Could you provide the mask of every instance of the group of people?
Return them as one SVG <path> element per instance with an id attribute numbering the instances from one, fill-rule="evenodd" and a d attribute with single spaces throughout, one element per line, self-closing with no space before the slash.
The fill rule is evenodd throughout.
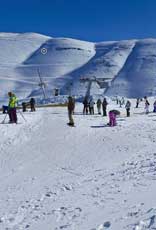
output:
<path id="1" fill-rule="evenodd" d="M 35 106 L 36 102 L 34 98 L 31 98 L 29 102 L 25 103 L 27 102 L 22 102 L 22 111 L 25 112 L 27 111 L 27 107 L 30 106 L 31 112 L 35 112 L 36 111 L 36 107 Z"/>
<path id="2" fill-rule="evenodd" d="M 93 115 L 94 113 L 94 107 L 95 103 L 92 97 L 89 100 L 86 96 L 83 101 L 83 113 L 84 115 L 90 113 L 90 115 Z M 73 117 L 75 106 L 75 99 L 71 96 L 69 96 L 68 99 L 68 111 L 69 121 L 68 125 L 70 126 L 74 126 L 74 121 Z M 105 97 L 102 102 L 100 98 L 99 98 L 96 103 L 97 105 L 97 109 L 99 116 L 101 113 L 101 108 L 103 112 L 103 116 L 107 116 L 107 107 L 108 103 Z M 112 111 L 109 111 L 109 125 L 111 126 L 115 126 L 116 124 L 116 112 L 115 114 L 114 110 L 110 110 Z"/>
<path id="3" fill-rule="evenodd" d="M 94 102 L 93 97 L 87 98 L 89 97 L 85 97 L 83 101 L 83 114 L 85 115 L 89 115 L 87 114 L 93 115 L 94 113 L 94 109 L 95 103 L 97 107 L 97 111 L 99 115 L 107 116 L 107 107 L 108 103 L 106 98 L 103 99 L 103 101 L 99 98 L 96 103 Z M 71 126 L 74 126 L 74 120 L 72 115 L 73 115 L 75 107 L 75 100 L 74 98 L 70 96 L 68 102 L 68 107 L 69 123 L 67 123 Z M 131 104 L 130 100 L 125 101 L 124 97 L 123 97 L 119 100 L 120 99 L 116 99 L 116 102 L 119 106 L 120 107 L 124 105 L 124 106 L 126 110 L 126 116 L 129 117 L 130 117 Z M 109 122 L 108 125 L 113 126 L 117 125 L 116 124 L 116 118 L 117 112 L 119 112 L 118 115 L 120 112 L 116 110 L 110 110 L 108 114 L 109 118 Z M 149 112 L 149 108 L 150 104 L 147 97 L 145 95 L 144 100 L 137 97 L 136 104 L 136 108 L 138 108 L 140 103 L 144 101 L 145 105 L 145 113 L 148 114 Z M 154 107 L 153 112 L 156 112 L 156 99 L 152 107 Z M 102 110 L 102 114 L 101 112 Z"/>
<path id="4" fill-rule="evenodd" d="M 136 103 L 135 109 L 136 108 L 138 108 L 140 103 L 143 102 L 145 103 L 145 108 L 144 106 L 145 112 L 147 115 L 149 112 L 150 104 L 148 99 L 146 95 L 143 99 L 141 98 L 137 98 Z M 127 116 L 131 116 L 130 115 L 131 102 L 128 100 L 125 107 L 126 107 L 127 112 Z M 153 112 L 156 113 L 156 99 L 153 104 Z"/>
<path id="5" fill-rule="evenodd" d="M 102 100 L 99 98 L 96 103 L 94 102 L 93 97 L 87 98 L 89 97 L 85 97 L 83 101 L 83 114 L 85 115 L 89 114 L 93 115 L 94 113 L 94 109 L 95 103 L 97 107 L 97 111 L 99 115 L 107 116 L 107 107 L 108 103 L 106 97 Z M 16 111 L 18 100 L 16 96 L 13 92 L 9 92 L 8 94 L 9 100 L 8 106 L 3 106 L 3 113 L 7 113 L 9 116 L 9 123 L 17 123 L 17 111 Z M 70 96 L 68 98 L 68 111 L 69 121 L 68 125 L 73 126 L 74 126 L 74 121 L 73 117 L 75 106 L 75 101 L 74 97 Z M 125 105 L 126 113 L 127 117 L 130 117 L 131 103 L 129 99 L 125 104 L 125 100 L 123 96 L 121 100 L 120 101 L 117 97 L 116 102 L 121 108 L 121 105 Z M 23 112 L 27 112 L 27 106 L 29 106 L 32 112 L 36 111 L 36 110 L 35 106 L 36 102 L 34 98 L 31 98 L 29 102 L 23 102 L 22 104 L 22 108 Z M 109 125 L 112 126 L 116 125 L 116 114 L 117 116 L 116 110 L 112 110 L 108 112 L 109 120 Z M 145 113 L 148 114 L 149 112 L 149 108 L 150 104 L 146 96 L 144 97 L 145 109 Z M 138 108 L 141 101 L 142 103 L 143 99 L 141 99 L 137 98 L 136 103 L 136 108 Z M 155 112 L 156 114 L 156 99 L 153 105 L 153 112 Z"/>
<path id="6" fill-rule="evenodd" d="M 85 97 L 83 101 L 83 114 L 88 114 L 88 111 L 91 115 L 94 114 L 94 107 L 95 103 L 92 97 L 91 98 Z M 103 116 L 107 116 L 107 110 L 106 112 L 108 103 L 105 97 L 102 102 L 100 98 L 99 98 L 96 103 L 97 105 L 98 114 L 101 114 L 101 108 L 103 112 Z"/>
<path id="7" fill-rule="evenodd" d="M 9 102 L 8 101 L 8 106 L 4 105 L 3 105 L 2 109 L 4 114 L 5 113 L 9 115 L 9 123 L 16 123 L 17 125 L 17 108 L 18 100 L 16 96 L 13 92 L 8 92 Z M 36 110 L 35 107 L 35 103 L 36 103 L 34 98 L 31 98 L 29 102 L 27 103 L 23 102 L 22 104 L 22 108 L 23 112 L 26 112 L 26 107 L 29 105 L 32 113 L 33 112 Z"/>

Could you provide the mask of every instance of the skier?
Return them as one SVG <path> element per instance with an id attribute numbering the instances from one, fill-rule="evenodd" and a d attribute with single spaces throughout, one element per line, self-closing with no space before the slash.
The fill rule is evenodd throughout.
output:
<path id="1" fill-rule="evenodd" d="M 17 100 L 18 102 L 16 95 L 11 92 L 8 93 L 9 99 L 8 109 L 9 119 L 10 119 L 9 123 L 17 123 L 17 117 L 16 108 Z"/>
<path id="2" fill-rule="evenodd" d="M 146 96 L 145 98 L 145 113 L 148 114 L 149 112 L 149 108 L 150 104 Z"/>
<path id="3" fill-rule="evenodd" d="M 85 97 L 83 103 L 84 107 L 83 110 L 83 114 L 88 114 L 88 99 L 89 98 Z"/>
<path id="4" fill-rule="evenodd" d="M 104 98 L 103 101 L 102 105 L 103 111 L 103 116 L 107 116 L 107 112 L 106 111 L 108 103 L 107 102 L 106 98 Z"/>
<path id="5" fill-rule="evenodd" d="M 110 111 L 109 112 L 109 124 L 108 122 L 109 126 L 111 126 L 112 127 L 116 125 L 116 115 L 114 111 L 112 110 Z"/>
<path id="6" fill-rule="evenodd" d="M 136 108 L 138 108 L 140 100 L 141 99 L 137 98 L 136 103 Z"/>
<path id="7" fill-rule="evenodd" d="M 73 126 L 74 126 L 73 113 L 75 106 L 75 102 L 71 96 L 69 96 L 68 99 L 68 111 L 69 121 L 68 125 Z"/>
<path id="8" fill-rule="evenodd" d="M 156 113 L 156 99 L 153 105 L 154 107 L 153 112 Z"/>
<path id="9" fill-rule="evenodd" d="M 30 104 L 31 112 L 35 112 L 36 110 L 35 105 L 36 103 L 34 98 L 31 98 L 29 102 Z"/>
<path id="10" fill-rule="evenodd" d="M 130 114 L 131 102 L 128 100 L 125 106 L 127 114 L 127 117 L 130 117 Z"/>
<path id="11" fill-rule="evenodd" d="M 101 112 L 101 106 L 102 104 L 101 99 L 98 99 L 97 102 L 97 107 L 98 113 L 100 116 Z"/>
<path id="12" fill-rule="evenodd" d="M 94 115 L 94 106 L 95 102 L 94 102 L 93 98 L 91 98 L 89 104 L 89 110 L 91 115 Z"/>

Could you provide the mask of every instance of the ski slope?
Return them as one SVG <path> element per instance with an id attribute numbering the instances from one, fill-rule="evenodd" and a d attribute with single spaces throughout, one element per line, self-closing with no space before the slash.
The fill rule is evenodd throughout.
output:
<path id="1" fill-rule="evenodd" d="M 117 127 L 106 127 L 108 119 L 98 115 L 90 116 L 86 116 L 82 115 L 82 104 L 76 104 L 76 108 L 74 116 L 76 127 L 72 128 L 65 125 L 68 121 L 66 108 L 56 108 L 38 109 L 36 113 L 25 112 L 24 115 L 28 122 L 24 121 L 18 112 L 19 125 L 1 124 L 0 140 L 0 175 L 1 179 L 0 196 L 0 229 L 14 230 L 27 229 L 32 230 L 36 229 L 41 230 L 58 230 L 62 229 L 69 230 L 103 230 L 107 229 L 116 230 L 151 230 L 156 228 L 156 217 L 155 194 L 156 186 L 155 182 L 156 178 L 156 169 L 155 165 L 156 159 L 155 143 L 156 115 L 152 113 L 144 115 L 144 103 L 140 104 L 140 108 L 135 109 L 134 100 L 130 118 L 125 117 L 125 108 L 119 108 L 114 102 L 110 102 L 108 110 L 115 108 L 121 111 L 121 115 L 117 120 Z M 150 99 L 150 110 L 152 110 L 153 99 Z M 0 114 L 0 118 L 3 119 L 4 115 Z"/>

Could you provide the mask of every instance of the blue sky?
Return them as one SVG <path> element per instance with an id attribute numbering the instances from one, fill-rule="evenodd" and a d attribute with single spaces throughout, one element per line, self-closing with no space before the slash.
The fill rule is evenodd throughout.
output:
<path id="1" fill-rule="evenodd" d="M 156 0 L 6 0 L 4 1 L 0 0 L 0 32 L 36 32 L 55 37 L 69 37 L 92 41 L 119 40 L 124 39 L 139 38 L 156 37 Z"/>

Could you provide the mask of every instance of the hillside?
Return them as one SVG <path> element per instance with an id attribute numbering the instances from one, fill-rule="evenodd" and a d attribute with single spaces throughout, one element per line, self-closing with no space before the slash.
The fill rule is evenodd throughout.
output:
<path id="1" fill-rule="evenodd" d="M 101 79 L 109 78 L 110 85 L 104 88 L 104 85 L 95 83 L 92 84 L 91 93 L 94 94 L 117 95 L 131 97 L 142 97 L 147 94 L 151 96 L 156 94 L 156 84 L 155 80 L 156 72 L 156 39 L 131 40 L 93 43 L 67 38 L 53 38 L 38 34 L 32 33 L 19 34 L 7 33 L 0 33 L 0 47 L 1 51 L 0 56 L 0 101 L 4 101 L 8 91 L 14 91 L 19 98 L 24 98 L 30 95 L 36 95 L 42 98 L 42 93 L 38 84 L 39 83 L 38 70 L 39 70 L 42 78 L 46 83 L 46 92 L 48 97 L 52 95 L 54 88 L 59 87 L 61 94 L 69 94 L 69 92 L 75 95 L 84 95 L 86 91 L 87 83 L 80 82 L 81 78 L 90 79 L 94 78 L 102 80 Z"/>

